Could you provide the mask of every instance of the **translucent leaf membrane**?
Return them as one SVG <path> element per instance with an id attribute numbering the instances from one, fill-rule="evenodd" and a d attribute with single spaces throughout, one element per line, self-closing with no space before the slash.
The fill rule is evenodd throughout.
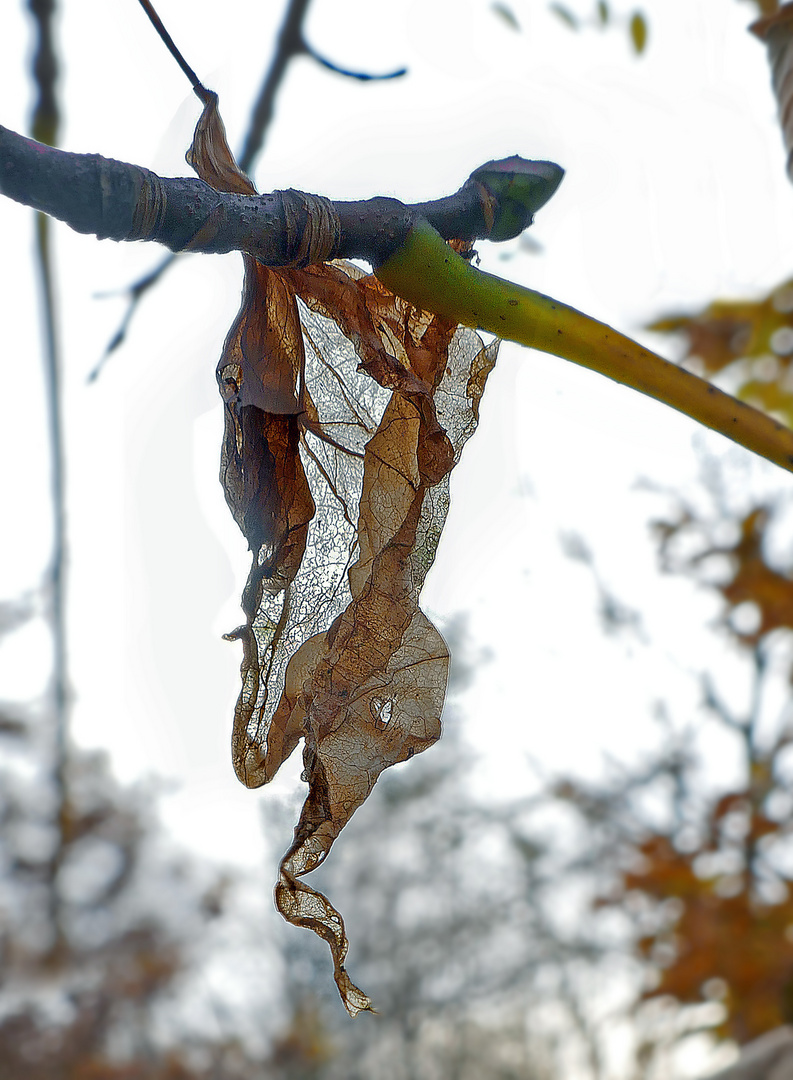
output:
<path id="1" fill-rule="evenodd" d="M 243 641 L 242 688 L 235 712 L 232 751 L 236 774 L 250 788 L 268 782 L 301 740 L 308 793 L 291 845 L 280 865 L 275 904 L 289 922 L 310 928 L 329 943 L 341 998 L 352 1015 L 372 1005 L 350 980 L 344 967 L 348 944 L 342 918 L 329 901 L 301 879 L 323 861 L 345 824 L 368 796 L 382 770 L 427 748 L 438 739 L 450 657 L 441 635 L 419 608 L 419 593 L 432 562 L 448 508 L 449 475 L 477 423 L 479 403 L 498 345 L 485 346 L 478 334 L 400 300 L 375 278 L 344 262 L 272 271 L 246 256 L 242 307 L 229 333 L 217 371 L 226 419 L 220 474 L 228 504 L 252 551 L 252 567 L 241 602 L 247 621 L 228 637 Z M 251 183 L 238 172 L 225 142 L 214 100 L 208 102 L 188 158 L 204 181 L 245 195 Z"/>

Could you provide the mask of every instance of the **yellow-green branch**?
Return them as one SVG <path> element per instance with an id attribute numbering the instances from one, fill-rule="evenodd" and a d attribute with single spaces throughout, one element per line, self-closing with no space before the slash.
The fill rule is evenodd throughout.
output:
<path id="1" fill-rule="evenodd" d="M 669 405 L 785 469 L 793 473 L 793 431 L 767 415 L 657 355 L 607 325 L 548 296 L 479 271 L 454 252 L 429 223 L 421 222 L 412 229 L 403 245 L 376 270 L 377 277 L 394 292 L 419 307 L 450 318 L 466 326 L 477 328 L 580 364 Z"/>

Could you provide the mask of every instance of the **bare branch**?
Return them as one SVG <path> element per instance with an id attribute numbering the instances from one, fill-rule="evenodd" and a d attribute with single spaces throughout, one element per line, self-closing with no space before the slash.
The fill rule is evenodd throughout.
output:
<path id="1" fill-rule="evenodd" d="M 700 679 L 703 693 L 703 706 L 712 713 L 728 728 L 739 733 L 746 738 L 749 726 L 748 721 L 738 718 L 718 693 L 712 678 L 709 673 L 703 673 Z"/>
<path id="2" fill-rule="evenodd" d="M 499 212 L 492 195 L 470 178 L 456 194 L 432 202 L 410 205 L 385 197 L 353 202 L 336 202 L 290 189 L 257 196 L 220 193 L 196 178 L 162 178 L 147 169 L 91 154 L 68 153 L 34 142 L 0 125 L 0 193 L 68 223 L 74 230 L 120 241 L 143 240 L 159 242 L 173 251 L 220 253 L 246 251 L 267 266 L 283 266 L 342 257 L 359 257 L 378 265 L 400 245 L 415 220 L 424 217 L 447 239 L 473 240 L 489 236 Z M 324 241 L 320 260 L 301 254 L 306 228 L 317 229 L 317 219 L 325 217 L 332 223 L 333 239 Z M 547 163 L 537 163 L 539 175 Z"/>
<path id="3" fill-rule="evenodd" d="M 265 132 L 272 118 L 276 94 L 290 61 L 295 57 L 306 53 L 302 25 L 310 0 L 290 0 L 276 43 L 275 52 L 252 111 L 248 131 L 239 160 L 241 171 L 250 173 L 254 161 L 260 152 L 263 145 Z"/>
<path id="4" fill-rule="evenodd" d="M 176 258 L 175 253 L 170 253 L 162 259 L 146 274 L 131 285 L 119 290 L 115 293 L 109 292 L 98 294 L 102 298 L 120 293 L 128 296 L 128 305 L 115 333 L 109 342 L 102 356 L 88 375 L 87 381 L 92 382 L 96 380 L 113 352 L 120 347 L 125 339 L 138 303 L 142 297 L 160 280 L 163 274 Z"/>
<path id="5" fill-rule="evenodd" d="M 278 36 L 272 60 L 253 108 L 249 128 L 239 160 L 240 168 L 250 174 L 254 161 L 262 149 L 266 130 L 272 119 L 276 94 L 291 60 L 299 56 L 308 56 L 325 68 L 341 75 L 363 81 L 390 79 L 400 77 L 406 73 L 405 67 L 383 75 L 375 75 L 349 70 L 337 65 L 319 53 L 306 42 L 303 30 L 303 24 L 310 0 L 290 0 Z"/>
<path id="6" fill-rule="evenodd" d="M 404 76 L 408 71 L 404 67 L 385 74 L 375 74 L 351 70 L 341 67 L 319 53 L 312 47 L 304 42 L 304 50 L 309 55 L 320 65 L 337 74 L 360 81 L 379 81 L 390 80 Z"/>
<path id="7" fill-rule="evenodd" d="M 194 90 L 202 87 L 202 83 L 193 69 L 187 62 L 168 32 L 158 14 L 149 0 L 138 0 L 144 11 L 168 50 L 190 82 Z"/>
<path id="8" fill-rule="evenodd" d="M 50 221 L 44 213 L 38 213 L 36 223 L 36 254 L 43 332 L 43 358 L 47 404 L 53 534 L 51 552 L 46 575 L 46 611 L 52 642 L 51 696 L 53 715 L 51 771 L 55 796 L 54 823 L 57 839 L 47 865 L 49 912 L 52 933 L 51 956 L 58 956 L 64 947 L 63 900 L 59 879 L 66 848 L 65 824 L 68 816 L 69 792 L 68 774 L 69 770 L 68 732 L 70 708 L 66 612 L 67 553 L 65 465 L 61 381 L 61 360 L 52 267 Z M 30 127 L 35 137 L 50 146 L 56 144 L 60 118 L 57 93 L 58 65 L 54 33 L 56 6 L 54 0 L 30 0 L 29 7 L 37 31 L 33 67 L 37 95 Z"/>
<path id="9" fill-rule="evenodd" d="M 291 59 L 305 51 L 302 42 L 301 25 L 309 0 L 290 0 L 274 56 L 253 109 L 241 159 L 243 172 L 250 172 L 256 155 L 260 152 L 266 129 L 272 118 L 275 95 Z M 123 343 L 141 297 L 155 285 L 174 262 L 176 254 L 171 252 L 150 271 L 124 290 L 127 296 L 127 308 L 116 332 L 89 376 L 89 381 L 95 380 L 111 355 Z M 195 89 L 201 85 L 197 75 L 184 58 L 160 19 L 149 0 L 139 0 L 160 36 Z"/>

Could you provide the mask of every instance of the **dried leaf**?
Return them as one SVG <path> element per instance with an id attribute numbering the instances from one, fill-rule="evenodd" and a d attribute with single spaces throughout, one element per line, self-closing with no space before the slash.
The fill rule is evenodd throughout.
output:
<path id="1" fill-rule="evenodd" d="M 289 922 L 310 928 L 329 943 L 341 998 L 352 1016 L 372 1005 L 348 977 L 344 965 L 348 945 L 343 921 L 330 902 L 300 879 L 323 861 L 347 821 L 368 796 L 383 769 L 429 747 L 438 737 L 448 671 L 448 651 L 439 632 L 418 608 L 419 592 L 433 559 L 447 511 L 449 474 L 477 423 L 479 401 L 498 346 L 484 346 L 478 335 L 399 299 L 374 278 L 344 263 L 271 270 L 246 255 L 242 306 L 227 338 L 217 372 L 225 409 L 221 477 L 228 503 L 252 550 L 252 568 L 241 602 L 247 622 L 229 636 L 243 641 L 242 688 L 235 714 L 232 750 L 236 774 L 250 788 L 269 782 L 301 739 L 308 794 L 290 847 L 281 863 L 275 903 Z M 225 190 L 252 193 L 250 182 L 238 171 L 226 144 L 214 99 L 208 102 L 187 157 L 203 180 Z"/>

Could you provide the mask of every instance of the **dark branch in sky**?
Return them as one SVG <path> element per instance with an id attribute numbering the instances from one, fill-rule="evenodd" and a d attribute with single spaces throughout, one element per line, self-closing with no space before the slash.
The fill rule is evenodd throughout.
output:
<path id="1" fill-rule="evenodd" d="M 283 266 L 293 263 L 307 225 L 316 228 L 314 216 L 318 211 L 334 220 L 333 250 L 324 250 L 323 259 L 360 257 L 376 264 L 384 260 L 403 240 L 414 221 L 423 216 L 447 239 L 473 240 L 487 237 L 492 227 L 493 206 L 479 183 L 469 179 L 455 195 L 412 206 L 385 197 L 353 202 L 332 201 L 290 189 L 253 197 L 219 192 L 196 178 L 163 178 L 144 168 L 91 154 L 68 153 L 42 145 L 0 126 L 0 193 L 68 223 L 74 230 L 116 240 L 151 240 L 176 251 L 223 253 L 235 250 L 246 251 L 268 266 Z"/>
<path id="2" fill-rule="evenodd" d="M 290 0 L 277 40 L 272 60 L 251 113 L 248 131 L 238 162 L 242 171 L 250 174 L 255 160 L 262 148 L 266 130 L 272 120 L 275 98 L 289 63 L 294 57 L 305 54 L 306 50 L 302 30 L 302 25 L 310 0 Z"/>
<path id="3" fill-rule="evenodd" d="M 361 81 L 381 81 L 394 79 L 404 76 L 407 72 L 407 68 L 401 68 L 385 74 L 374 74 L 346 69 L 336 64 L 319 53 L 312 47 L 304 43 L 305 52 L 323 67 L 337 74 Z"/>

